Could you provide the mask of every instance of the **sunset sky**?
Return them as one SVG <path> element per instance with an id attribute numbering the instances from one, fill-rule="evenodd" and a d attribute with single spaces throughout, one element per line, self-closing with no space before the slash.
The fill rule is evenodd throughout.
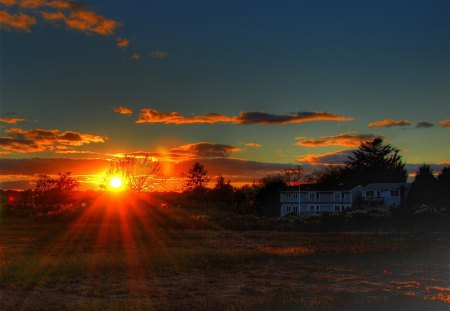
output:
<path id="1" fill-rule="evenodd" d="M 1 133 L 0 188 L 32 188 L 31 181 L 36 175 L 72 171 L 86 188 L 93 188 L 113 157 L 122 154 L 148 154 L 160 160 L 168 177 L 175 179 L 195 161 L 202 161 L 213 177 L 220 173 L 233 183 L 243 183 L 300 163 L 308 170 L 324 164 L 339 163 L 365 139 L 381 137 L 399 149 L 411 173 L 421 164 L 430 163 L 437 170 L 450 161 L 450 0 L 310 1 L 164 1 L 120 0 L 75 2 L 63 0 L 0 0 L 0 127 Z"/>

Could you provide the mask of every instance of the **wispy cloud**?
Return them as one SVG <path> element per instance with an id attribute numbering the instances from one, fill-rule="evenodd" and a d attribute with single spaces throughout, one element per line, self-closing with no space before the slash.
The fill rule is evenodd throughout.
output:
<path id="1" fill-rule="evenodd" d="M 434 127 L 434 124 L 426 121 L 422 121 L 422 122 L 417 123 L 416 128 L 427 128 Z"/>
<path id="2" fill-rule="evenodd" d="M 0 146 L 4 152 L 28 153 L 39 152 L 56 152 L 60 151 L 65 152 L 72 150 L 74 147 L 92 143 L 103 143 L 107 138 L 91 134 L 72 131 L 61 132 L 56 129 L 51 130 L 39 129 L 25 130 L 17 128 L 12 128 L 5 131 L 7 135 L 0 137 Z"/>
<path id="3" fill-rule="evenodd" d="M 163 59 L 168 57 L 170 55 L 167 52 L 158 50 L 154 50 L 156 51 L 151 51 L 149 54 L 150 57 L 154 58 Z"/>
<path id="4" fill-rule="evenodd" d="M 125 48 L 128 47 L 129 43 L 129 40 L 125 38 L 119 37 L 117 39 L 117 43 L 116 45 L 121 48 Z"/>
<path id="5" fill-rule="evenodd" d="M 344 134 L 340 134 L 332 136 L 322 136 L 316 139 L 314 138 L 296 137 L 300 141 L 295 144 L 297 145 L 307 147 L 335 146 L 356 147 L 360 145 L 362 141 L 370 140 L 376 138 L 376 136 L 369 134 L 342 133 Z"/>
<path id="6" fill-rule="evenodd" d="M 0 122 L 2 123 L 15 124 L 17 123 L 26 121 L 25 119 L 21 118 L 0 118 Z"/>
<path id="7" fill-rule="evenodd" d="M 278 115 L 261 112 L 242 112 L 237 116 L 231 116 L 215 113 L 210 113 L 202 115 L 198 115 L 191 117 L 187 117 L 177 112 L 161 112 L 157 110 L 149 108 L 140 109 L 141 111 L 136 123 L 148 123 L 181 124 L 197 124 L 206 123 L 210 124 L 217 123 L 248 124 L 266 124 L 283 125 L 291 123 L 298 123 L 316 121 L 346 121 L 354 119 L 350 117 L 340 116 L 325 112 L 301 112 L 284 115 Z"/>
<path id="8" fill-rule="evenodd" d="M 120 107 L 114 107 L 113 110 L 114 112 L 125 115 L 131 115 L 133 114 L 133 110 L 130 108 L 122 106 L 118 106 Z"/>
<path id="9" fill-rule="evenodd" d="M 15 14 L 11 14 L 5 10 L 1 10 L 0 13 L 0 24 L 1 26 L 6 28 L 7 29 L 12 29 L 24 31 L 29 32 L 31 31 L 31 27 L 37 23 L 36 18 L 32 16 L 25 14 L 21 12 Z"/>
<path id="10" fill-rule="evenodd" d="M 347 160 L 349 156 L 351 156 L 354 150 L 341 150 L 343 151 L 339 151 L 321 154 L 312 154 L 304 156 L 299 156 L 298 161 L 302 163 L 306 163 L 315 165 L 319 164 L 324 165 L 338 165 L 342 164 Z"/>
<path id="11" fill-rule="evenodd" d="M 383 127 L 402 126 L 407 126 L 411 124 L 411 122 L 407 120 L 402 120 L 384 119 L 386 120 L 372 122 L 367 126 L 372 127 Z"/>
<path id="12" fill-rule="evenodd" d="M 450 125 L 450 119 L 446 119 L 448 120 L 444 120 L 439 123 L 441 125 L 439 126 L 445 127 L 449 127 Z"/>
<path id="13" fill-rule="evenodd" d="M 250 148 L 260 148 L 262 145 L 258 143 L 250 142 L 248 143 L 247 143 L 244 145 Z"/>

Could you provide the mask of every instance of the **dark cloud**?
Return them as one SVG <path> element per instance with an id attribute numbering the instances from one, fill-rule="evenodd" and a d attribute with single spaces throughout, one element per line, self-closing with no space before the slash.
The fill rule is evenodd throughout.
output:
<path id="1" fill-rule="evenodd" d="M 373 122 L 369 123 L 368 127 L 383 127 L 402 126 L 407 126 L 411 124 L 411 122 L 407 120 L 401 120 L 385 119 L 385 120 Z"/>
<path id="2" fill-rule="evenodd" d="M 315 165 L 319 164 L 326 165 L 336 165 L 344 164 L 344 162 L 348 160 L 349 156 L 353 155 L 354 150 L 341 150 L 343 151 L 339 151 L 321 154 L 312 154 L 304 156 L 301 156 L 297 159 L 302 163 L 306 163 Z"/>
<path id="3" fill-rule="evenodd" d="M 183 145 L 179 147 L 171 149 L 169 153 L 177 155 L 175 154 L 187 155 L 188 157 L 203 158 L 228 157 L 230 153 L 240 151 L 238 147 L 222 144 L 218 144 L 206 142 L 198 142 L 200 143 L 195 143 Z"/>
<path id="4" fill-rule="evenodd" d="M 427 128 L 434 127 L 434 124 L 426 121 L 422 121 L 422 122 L 417 123 L 416 128 Z"/>
<path id="5" fill-rule="evenodd" d="M 311 147 L 334 146 L 357 147 L 364 141 L 371 140 L 377 137 L 377 136 L 370 134 L 360 134 L 348 133 L 345 133 L 332 136 L 322 136 L 316 139 L 315 138 L 297 137 L 300 141 L 295 144 L 305 147 Z"/>
<path id="6" fill-rule="evenodd" d="M 39 129 L 25 130 L 17 128 L 13 128 L 5 130 L 6 136 L 0 137 L 0 146 L 4 153 L 14 152 L 23 153 L 43 152 L 43 151 L 67 153 L 73 151 L 72 147 L 93 143 L 100 143 L 105 141 L 107 137 L 103 137 L 91 134 L 72 131 L 68 131 L 61 133 L 56 129 L 51 130 Z"/>
<path id="7" fill-rule="evenodd" d="M 346 121 L 354 119 L 349 117 L 340 116 L 324 112 L 302 112 L 285 115 L 276 115 L 263 112 L 242 112 L 237 116 L 231 116 L 215 113 L 211 113 L 203 115 L 198 115 L 191 117 L 184 116 L 177 112 L 162 112 L 149 108 L 141 109 L 141 111 L 136 123 L 148 123 L 181 124 L 199 124 L 206 123 L 210 124 L 217 123 L 248 124 L 269 124 L 282 125 L 292 123 L 297 123 L 326 120 L 333 121 Z"/>

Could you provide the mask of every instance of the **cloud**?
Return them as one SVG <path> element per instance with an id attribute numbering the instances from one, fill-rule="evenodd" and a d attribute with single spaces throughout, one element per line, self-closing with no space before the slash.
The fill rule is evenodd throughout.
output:
<path id="1" fill-rule="evenodd" d="M 15 14 L 11 14 L 7 11 L 1 10 L 0 13 L 0 25 L 5 26 L 7 30 L 8 28 L 30 32 L 31 30 L 31 26 L 35 25 L 36 23 L 36 18 L 21 12 Z"/>
<path id="2" fill-rule="evenodd" d="M 411 124 L 411 122 L 407 120 L 401 120 L 385 119 L 385 120 L 373 122 L 369 123 L 368 127 L 383 127 L 402 126 L 406 126 Z"/>
<path id="3" fill-rule="evenodd" d="M 449 127 L 450 125 L 450 119 L 442 121 L 438 124 L 440 124 L 440 126 L 445 127 Z"/>
<path id="4" fill-rule="evenodd" d="M 232 152 L 236 152 L 240 151 L 240 148 L 234 146 L 223 144 L 218 144 L 207 142 L 198 142 L 200 143 L 195 143 L 183 145 L 176 148 L 172 148 L 170 151 L 171 154 L 178 155 L 187 155 L 188 157 L 199 158 L 207 158 L 228 157 Z"/>
<path id="5" fill-rule="evenodd" d="M 125 115 L 131 115 L 133 114 L 133 110 L 130 108 L 122 106 L 118 106 L 120 107 L 114 107 L 113 110 L 114 112 Z"/>
<path id="6" fill-rule="evenodd" d="M 168 57 L 169 55 L 168 53 L 163 51 L 155 50 L 156 51 L 151 51 L 149 55 L 150 57 L 154 58 L 163 59 Z"/>
<path id="7" fill-rule="evenodd" d="M 307 147 L 335 146 L 356 147 L 360 145 L 362 141 L 373 140 L 376 136 L 369 134 L 360 134 L 348 133 L 344 133 L 332 136 L 321 136 L 319 139 L 301 137 L 297 137 L 300 141 L 295 144 L 297 145 Z"/>
<path id="8" fill-rule="evenodd" d="M 17 6 L 26 11 L 27 14 L 20 12 L 16 14 L 11 14 L 7 11 L 0 11 L 1 23 L 9 27 L 30 32 L 32 26 L 37 23 L 37 17 L 42 18 L 47 21 L 54 22 L 62 21 L 68 28 L 85 32 L 89 34 L 108 35 L 112 35 L 119 25 L 118 21 L 108 18 L 86 9 L 84 4 L 71 1 L 59 0 L 23 0 L 19 1 L 1 0 L 0 3 L 10 6 Z M 116 44 L 120 47 L 124 47 L 128 46 L 128 40 L 123 38 L 118 38 L 119 42 Z"/>
<path id="9" fill-rule="evenodd" d="M 26 121 L 25 119 L 21 118 L 0 118 L 0 122 L 2 123 L 15 124 L 17 123 Z"/>
<path id="10" fill-rule="evenodd" d="M 16 4 L 16 0 L 0 0 L 0 4 L 2 4 L 8 6 L 12 6 Z"/>
<path id="11" fill-rule="evenodd" d="M 125 48 L 129 46 L 129 40 L 125 38 L 119 37 L 117 39 L 117 43 L 116 45 L 121 48 Z"/>
<path id="12" fill-rule="evenodd" d="M 250 142 L 248 143 L 247 143 L 244 145 L 250 148 L 259 148 L 263 145 L 257 143 Z"/>
<path id="13" fill-rule="evenodd" d="M 26 153 L 41 152 L 59 152 L 64 153 L 73 150 L 74 147 L 92 143 L 100 143 L 105 141 L 107 137 L 103 137 L 91 134 L 68 131 L 60 133 L 58 129 L 51 130 L 37 129 L 29 130 L 25 130 L 17 128 L 6 129 L 7 136 L 0 137 L 0 147 L 6 152 Z"/>
<path id="14" fill-rule="evenodd" d="M 232 123 L 235 118 L 215 113 L 212 113 L 204 115 L 199 115 L 192 117 L 186 117 L 176 112 L 160 112 L 154 109 L 146 108 L 140 110 L 140 114 L 135 123 L 153 123 L 176 124 L 185 124 L 206 123 L 213 124 L 211 123 L 225 122 Z"/>
<path id="15" fill-rule="evenodd" d="M 319 164 L 326 165 L 334 165 L 338 164 L 339 165 L 344 163 L 344 162 L 349 159 L 347 158 L 353 154 L 354 150 L 341 150 L 343 151 L 339 151 L 321 154 L 312 154 L 304 156 L 299 156 L 298 161 L 302 163 L 306 163 L 315 165 Z"/>
<path id="16" fill-rule="evenodd" d="M 131 59 L 136 61 L 140 60 L 141 56 L 139 55 L 141 54 L 135 53 L 131 55 Z"/>
<path id="17" fill-rule="evenodd" d="M 422 122 L 417 123 L 416 128 L 427 128 L 434 127 L 434 124 L 426 121 L 422 121 Z"/>
<path id="18" fill-rule="evenodd" d="M 283 125 L 291 123 L 298 123 L 324 120 L 341 121 L 345 121 L 352 120 L 353 118 L 336 115 L 324 112 L 302 112 L 285 115 L 277 115 L 261 112 L 242 112 L 237 116 L 231 116 L 215 113 L 211 113 L 203 115 L 198 115 L 191 117 L 184 116 L 177 112 L 161 112 L 157 110 L 149 108 L 140 109 L 141 111 L 136 123 L 147 123 L 182 124 L 200 124 L 204 123 L 211 124 L 222 122 L 222 123 L 243 124 L 270 124 Z"/>
<path id="19" fill-rule="evenodd" d="M 291 123 L 298 123 L 314 121 L 347 121 L 354 119 L 350 117 L 339 116 L 325 112 L 301 112 L 284 115 L 276 115 L 263 112 L 241 112 L 237 119 L 237 123 L 242 124 L 277 124 L 281 125 Z"/>

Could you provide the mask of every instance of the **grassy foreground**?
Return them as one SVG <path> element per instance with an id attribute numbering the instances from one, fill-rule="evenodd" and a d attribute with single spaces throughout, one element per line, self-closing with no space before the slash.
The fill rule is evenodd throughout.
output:
<path id="1" fill-rule="evenodd" d="M 76 213 L 59 217 L 0 218 L 0 310 L 433 310 L 450 310 L 450 238 L 448 234 L 426 233 L 308 233 L 268 231 L 232 231 L 223 229 L 208 210 L 175 208 L 155 200 L 137 201 L 117 197 L 101 199 L 90 207 Z"/>

